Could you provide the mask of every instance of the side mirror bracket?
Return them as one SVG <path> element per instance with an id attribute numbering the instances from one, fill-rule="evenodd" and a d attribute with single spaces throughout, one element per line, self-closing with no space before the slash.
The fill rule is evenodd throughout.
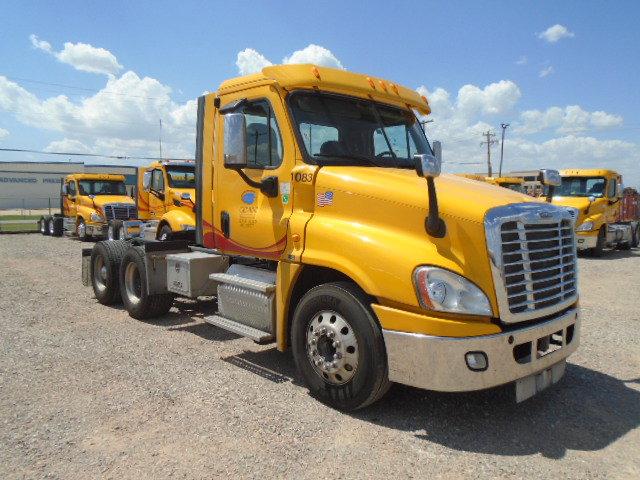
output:
<path id="1" fill-rule="evenodd" d="M 425 220 L 425 228 L 427 233 L 434 238 L 443 238 L 446 234 L 446 224 L 439 215 L 437 195 L 434 178 L 440 175 L 442 159 L 441 154 L 441 147 L 439 142 L 434 142 L 434 151 L 435 155 L 425 154 L 418 154 L 414 156 L 416 171 L 419 176 L 426 178 L 428 190 L 429 206 L 428 216 Z"/>

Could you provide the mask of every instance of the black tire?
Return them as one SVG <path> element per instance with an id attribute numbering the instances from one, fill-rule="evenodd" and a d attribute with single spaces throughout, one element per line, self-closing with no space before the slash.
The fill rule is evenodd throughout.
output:
<path id="1" fill-rule="evenodd" d="M 122 220 L 112 220 L 108 222 L 107 233 L 107 239 L 112 241 L 120 239 L 120 229 L 122 225 Z"/>
<path id="2" fill-rule="evenodd" d="M 381 329 L 369 307 L 371 302 L 363 292 L 350 282 L 335 282 L 317 286 L 306 293 L 299 302 L 293 315 L 292 336 L 292 346 L 295 363 L 311 394 L 323 402 L 335 408 L 347 411 L 359 409 L 371 404 L 383 396 L 390 386 L 384 341 Z M 332 375 L 333 379 L 325 373 L 320 373 L 317 366 L 312 363 L 313 352 L 318 353 L 321 348 L 325 327 L 320 328 L 317 345 L 306 348 L 314 342 L 314 337 L 308 342 L 308 332 L 314 332 L 313 325 L 320 326 L 324 320 L 326 326 L 336 321 L 336 315 L 341 320 L 348 319 L 347 323 L 353 328 L 351 334 L 356 338 L 355 349 L 350 353 L 357 353 L 357 364 L 354 375 L 344 383 L 336 384 L 336 375 Z M 324 352 L 320 354 L 335 358 L 335 348 L 327 350 L 325 341 Z M 341 345 L 337 348 L 349 350 L 351 346 Z M 328 312 L 327 319 L 322 318 L 321 312 Z M 330 343 L 339 337 L 328 336 Z M 343 333 L 350 333 L 341 328 Z M 346 370 L 348 365 L 342 365 Z"/>
<path id="3" fill-rule="evenodd" d="M 591 251 L 592 256 L 597 258 L 602 257 L 604 253 L 604 249 L 606 242 L 606 226 L 603 226 L 598 233 L 597 241 L 596 245 Z"/>
<path id="4" fill-rule="evenodd" d="M 128 242 L 119 240 L 117 241 L 101 241 L 95 244 L 92 250 L 91 257 L 91 279 L 92 285 L 96 299 L 103 305 L 109 305 L 120 303 L 121 299 L 119 277 L 120 264 L 128 246 Z"/>
<path id="5" fill-rule="evenodd" d="M 126 251 L 120 266 L 119 276 L 120 288 L 122 295 L 123 304 L 131 317 L 141 320 L 153 318 L 166 314 L 172 307 L 175 295 L 171 293 L 149 295 L 147 291 L 146 280 L 146 272 L 143 248 L 138 246 L 131 246 Z"/>
<path id="6" fill-rule="evenodd" d="M 53 227 L 51 231 L 52 236 L 56 237 L 60 237 L 63 236 L 64 232 L 64 221 L 63 217 L 54 217 L 49 221 L 53 222 Z"/>
<path id="7" fill-rule="evenodd" d="M 640 226 L 639 226 L 635 228 L 637 229 L 632 230 L 632 238 L 631 247 L 633 248 L 637 248 L 640 243 Z"/>
<path id="8" fill-rule="evenodd" d="M 163 241 L 171 240 L 172 236 L 172 231 L 170 226 L 166 224 L 164 224 L 159 231 L 157 237 L 158 240 Z"/>
<path id="9" fill-rule="evenodd" d="M 49 235 L 49 224 L 50 218 L 48 217 L 41 217 L 41 218 L 39 222 L 39 229 L 42 235 L 47 236 Z"/>

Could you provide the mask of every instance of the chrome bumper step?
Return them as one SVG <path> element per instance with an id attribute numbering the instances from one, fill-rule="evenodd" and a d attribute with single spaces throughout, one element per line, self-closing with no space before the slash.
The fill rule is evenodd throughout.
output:
<path id="1" fill-rule="evenodd" d="M 252 327 L 218 315 L 212 315 L 204 318 L 204 321 L 210 324 L 239 335 L 250 339 L 259 344 L 264 344 L 274 342 L 274 337 L 271 333 L 262 331 Z"/>

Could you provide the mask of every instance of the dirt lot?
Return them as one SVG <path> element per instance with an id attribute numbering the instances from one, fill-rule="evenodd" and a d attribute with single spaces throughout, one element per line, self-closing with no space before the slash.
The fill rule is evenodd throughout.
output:
<path id="1" fill-rule="evenodd" d="M 350 416 L 330 409 L 311 398 L 297 380 L 290 357 L 205 324 L 191 304 L 184 304 L 158 322 L 133 321 L 123 310 L 100 306 L 80 281 L 80 241 L 34 235 L 0 235 L 0 478 L 215 478 L 443 478 L 640 478 L 640 310 L 640 252 L 611 252 L 607 259 L 580 259 L 583 324 L 580 350 L 571 358 L 562 383 L 520 405 L 514 405 L 511 386 L 472 394 L 442 394 L 396 386 L 376 405 Z"/>

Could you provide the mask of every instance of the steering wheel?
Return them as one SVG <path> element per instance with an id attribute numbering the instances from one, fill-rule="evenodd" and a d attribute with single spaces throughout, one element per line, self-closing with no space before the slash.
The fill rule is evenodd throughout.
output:
<path id="1" fill-rule="evenodd" d="M 382 157 L 386 155 L 391 156 L 393 156 L 393 154 L 392 152 L 387 150 L 387 151 L 380 152 L 380 153 L 374 156 L 377 158 L 378 158 Z"/>

